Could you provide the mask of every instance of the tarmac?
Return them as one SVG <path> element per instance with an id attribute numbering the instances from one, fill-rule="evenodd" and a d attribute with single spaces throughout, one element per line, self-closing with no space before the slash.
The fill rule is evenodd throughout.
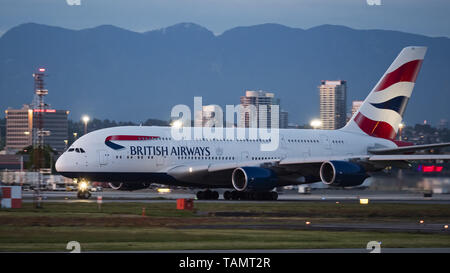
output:
<path id="1" fill-rule="evenodd" d="M 249 201 L 223 200 L 221 194 L 219 200 L 196 200 L 196 202 L 226 202 L 231 203 L 254 202 L 316 202 L 320 201 L 327 202 L 358 202 L 362 198 L 367 199 L 373 203 L 398 203 L 431 204 L 450 204 L 450 194 L 434 194 L 430 197 L 424 197 L 424 193 L 414 192 L 390 191 L 356 190 L 316 190 L 308 194 L 300 194 L 293 191 L 281 192 L 277 201 Z M 155 190 L 123 191 L 116 191 L 108 189 L 100 192 L 93 192 L 90 199 L 77 199 L 76 192 L 56 191 L 46 191 L 42 192 L 43 200 L 49 202 L 65 202 L 69 203 L 78 202 L 97 202 L 97 197 L 101 196 L 103 202 L 142 202 L 146 203 L 161 202 L 174 202 L 178 199 L 196 199 L 195 191 L 185 190 L 175 190 L 169 193 L 159 193 Z M 33 191 L 23 191 L 23 198 L 24 202 L 33 202 Z"/>
<path id="2" fill-rule="evenodd" d="M 218 202 L 234 203 L 265 202 L 328 202 L 359 203 L 360 198 L 366 198 L 371 203 L 401 203 L 424 204 L 450 204 L 450 194 L 434 194 L 430 197 L 424 197 L 424 193 L 416 192 L 360 190 L 314 190 L 309 194 L 301 194 L 294 191 L 287 191 L 279 193 L 279 201 L 257 201 L 215 200 L 196 200 L 195 202 L 213 203 Z M 448 230 L 443 227 L 449 223 L 420 224 L 416 223 L 383 223 L 371 222 L 369 223 L 312 223 L 308 225 L 298 224 L 283 224 L 282 226 L 275 224 L 226 225 L 184 226 L 179 229 L 200 229 L 204 228 L 231 229 L 236 228 L 255 229 L 284 229 L 301 230 L 354 231 L 407 232 L 420 233 L 450 234 Z M 168 193 L 159 193 L 155 190 L 148 189 L 130 192 L 126 191 L 115 191 L 108 189 L 100 192 L 93 192 L 89 200 L 77 199 L 76 192 L 56 191 L 48 191 L 42 192 L 44 202 L 87 203 L 97 202 L 97 197 L 102 196 L 102 202 L 138 202 L 151 203 L 170 202 L 175 203 L 176 199 L 183 198 L 195 199 L 195 191 L 187 190 L 173 190 Z M 304 249 L 226 250 L 188 250 L 154 251 L 131 251 L 131 253 L 371 253 L 370 249 L 361 248 L 357 249 Z M 381 248 L 380 253 L 450 253 L 450 248 Z M 24 191 L 23 196 L 23 202 L 33 202 L 33 191 Z M 219 190 L 221 199 L 224 190 Z"/>

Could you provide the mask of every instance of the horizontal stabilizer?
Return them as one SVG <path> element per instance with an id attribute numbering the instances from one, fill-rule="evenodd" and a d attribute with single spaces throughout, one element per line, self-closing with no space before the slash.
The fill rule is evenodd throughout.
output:
<path id="1" fill-rule="evenodd" d="M 417 154 L 415 155 L 374 155 L 369 158 L 369 161 L 400 161 L 398 160 L 405 161 L 410 161 L 431 160 L 450 160 L 450 154 L 440 155 L 421 154 Z"/>
<path id="2" fill-rule="evenodd" d="M 426 150 L 440 148 L 446 147 L 450 147 L 450 142 L 446 142 L 448 143 L 441 143 L 431 144 L 419 145 L 409 146 L 394 148 L 385 148 L 369 149 L 368 152 L 372 154 L 379 155 L 400 154 L 404 153 L 408 153 L 421 150 Z"/>

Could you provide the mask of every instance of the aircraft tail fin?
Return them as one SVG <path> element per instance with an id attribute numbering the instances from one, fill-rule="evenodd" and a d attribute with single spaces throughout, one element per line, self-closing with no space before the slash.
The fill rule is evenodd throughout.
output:
<path id="1" fill-rule="evenodd" d="M 398 131 L 405 110 L 415 84 L 416 79 L 421 67 L 427 48 L 425 47 L 410 46 L 403 49 L 384 74 L 369 94 L 358 110 L 352 117 L 350 121 L 340 130 L 363 133 L 371 136 L 389 139 L 394 139 Z"/>

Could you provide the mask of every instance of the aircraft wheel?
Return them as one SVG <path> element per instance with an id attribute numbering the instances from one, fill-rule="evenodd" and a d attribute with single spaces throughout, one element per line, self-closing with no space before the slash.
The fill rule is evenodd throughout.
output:
<path id="1" fill-rule="evenodd" d="M 223 198 L 226 200 L 230 200 L 231 198 L 231 192 L 229 191 L 225 191 L 223 194 Z"/>
<path id="2" fill-rule="evenodd" d="M 214 200 L 218 200 L 219 198 L 219 193 L 217 191 L 213 191 L 212 194 L 212 199 Z"/>
<path id="3" fill-rule="evenodd" d="M 78 199 L 89 199 L 91 197 L 91 193 L 88 191 L 78 191 L 77 195 Z"/>
<path id="4" fill-rule="evenodd" d="M 198 191 L 196 195 L 198 200 L 203 200 L 205 196 L 204 192 L 202 191 Z"/>
<path id="5" fill-rule="evenodd" d="M 271 194 L 271 200 L 275 200 L 274 201 L 278 199 L 278 193 L 274 191 L 272 191 Z"/>
<path id="6" fill-rule="evenodd" d="M 238 196 L 239 192 L 235 191 L 232 191 L 231 194 L 231 200 L 238 200 L 239 198 L 239 194 Z"/>

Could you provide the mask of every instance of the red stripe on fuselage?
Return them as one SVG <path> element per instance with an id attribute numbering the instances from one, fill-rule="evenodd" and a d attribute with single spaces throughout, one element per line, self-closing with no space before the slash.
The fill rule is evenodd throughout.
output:
<path id="1" fill-rule="evenodd" d="M 393 127 L 387 123 L 382 121 L 377 121 L 370 119 L 366 117 L 362 114 L 358 113 L 354 120 L 356 123 L 360 128 L 362 130 L 367 134 L 371 136 L 388 139 L 393 140 L 391 139 L 395 139 L 396 133 Z"/>
<path id="2" fill-rule="evenodd" d="M 375 92 L 384 90 L 390 86 L 399 82 L 415 82 L 421 66 L 423 60 L 413 60 L 402 65 L 395 70 L 385 75 L 381 81 L 377 86 Z"/>
<path id="3" fill-rule="evenodd" d="M 131 141 L 148 140 L 157 139 L 160 137 L 156 136 L 145 136 L 127 135 L 114 135 L 112 136 L 108 136 L 105 141 L 115 140 L 122 141 L 120 140 Z"/>

